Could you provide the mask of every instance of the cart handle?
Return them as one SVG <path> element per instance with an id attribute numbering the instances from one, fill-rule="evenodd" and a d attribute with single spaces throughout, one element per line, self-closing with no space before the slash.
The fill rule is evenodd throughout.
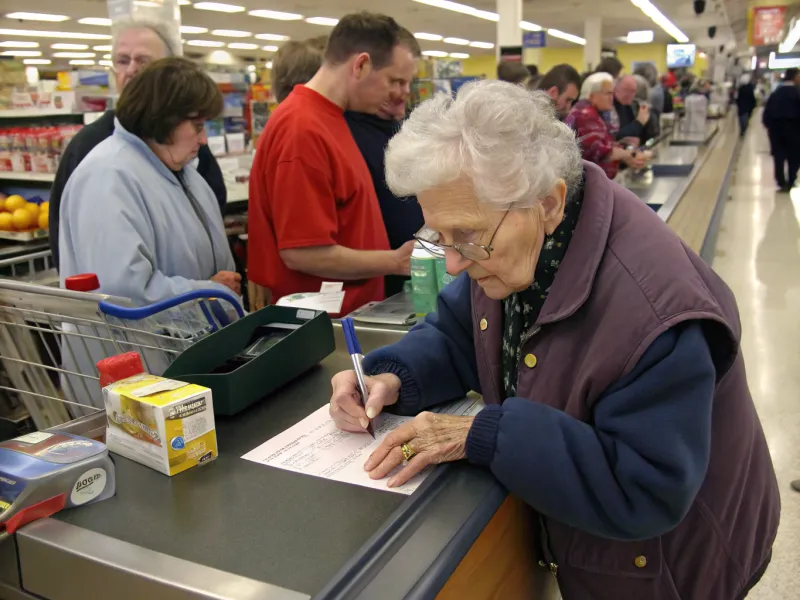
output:
<path id="1" fill-rule="evenodd" d="M 146 306 L 132 308 L 120 306 L 104 300 L 98 302 L 98 306 L 102 313 L 118 318 L 132 320 L 140 320 L 151 316 L 189 301 L 199 299 L 218 299 L 225 300 L 233 306 L 239 318 L 243 318 L 245 314 L 237 298 L 232 292 L 214 289 L 199 289 L 183 293 L 169 299 L 160 301 Z"/>

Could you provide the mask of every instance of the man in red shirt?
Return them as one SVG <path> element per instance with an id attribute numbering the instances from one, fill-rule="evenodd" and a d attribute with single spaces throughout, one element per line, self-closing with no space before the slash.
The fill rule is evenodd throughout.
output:
<path id="1" fill-rule="evenodd" d="M 364 12 L 343 17 L 330 34 L 322 67 L 306 86 L 298 85 L 271 116 L 258 144 L 250 179 L 248 275 L 253 282 L 270 290 L 267 304 L 294 292 L 319 292 L 322 281 L 344 281 L 345 298 L 341 313 L 348 313 L 370 301 L 383 299 L 383 275 L 408 274 L 413 241 L 392 252 L 390 248 L 370 173 L 344 118 L 344 110 L 376 113 L 380 106 L 406 94 L 415 70 L 413 52 L 403 41 L 402 28 L 390 17 Z"/>

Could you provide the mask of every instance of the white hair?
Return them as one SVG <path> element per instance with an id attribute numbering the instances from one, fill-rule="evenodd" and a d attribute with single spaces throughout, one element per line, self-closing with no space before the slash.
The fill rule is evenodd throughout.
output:
<path id="1" fill-rule="evenodd" d="M 581 87 L 580 94 L 580 99 L 587 99 L 592 94 L 601 91 L 604 83 L 609 82 L 613 87 L 614 83 L 614 79 L 613 76 L 605 72 L 598 72 L 590 75 L 585 79 Z"/>
<path id="2" fill-rule="evenodd" d="M 548 194 L 559 180 L 564 180 L 570 193 L 582 177 L 582 159 L 573 131 L 556 118 L 551 98 L 542 91 L 529 91 L 520 86 L 500 81 L 484 80 L 469 83 L 461 87 L 455 99 L 442 93 L 420 104 L 389 143 L 386 154 L 386 178 L 388 186 L 398 196 L 409 196 L 464 177 L 470 178 L 479 201 L 504 207 L 514 203 L 518 207 L 531 206 Z"/>
<path id="3" fill-rule="evenodd" d="M 133 30 L 140 30 L 144 29 L 152 31 L 163 43 L 168 57 L 182 55 L 182 48 L 176 40 L 170 29 L 165 23 L 139 18 L 125 18 L 114 22 L 112 25 L 112 53 L 115 53 L 118 41 L 121 36 L 128 31 Z"/>

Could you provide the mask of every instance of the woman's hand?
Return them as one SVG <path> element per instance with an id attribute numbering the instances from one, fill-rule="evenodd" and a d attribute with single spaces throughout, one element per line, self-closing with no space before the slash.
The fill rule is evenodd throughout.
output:
<path id="1" fill-rule="evenodd" d="M 365 464 L 364 468 L 372 479 L 382 479 L 404 462 L 401 446 L 406 443 L 415 454 L 408 462 L 406 466 L 391 478 L 387 484 L 389 488 L 402 485 L 429 465 L 459 460 L 466 457 L 466 440 L 474 418 L 423 412 L 412 420 L 403 424 L 387 435 Z"/>
<path id="2" fill-rule="evenodd" d="M 220 271 L 209 279 L 212 281 L 221 284 L 229 288 L 237 295 L 241 295 L 241 275 L 235 272 L 229 271 Z"/>
<path id="3" fill-rule="evenodd" d="M 369 395 L 366 406 L 362 407 L 358 387 L 357 379 L 354 371 L 343 371 L 334 376 L 331 382 L 332 386 L 332 395 L 329 408 L 330 414 L 338 428 L 346 431 L 360 433 L 366 431 L 370 420 L 378 416 L 384 407 L 396 403 L 398 398 L 401 384 L 400 379 L 394 374 L 382 374 L 370 377 L 365 377 L 365 381 Z"/>

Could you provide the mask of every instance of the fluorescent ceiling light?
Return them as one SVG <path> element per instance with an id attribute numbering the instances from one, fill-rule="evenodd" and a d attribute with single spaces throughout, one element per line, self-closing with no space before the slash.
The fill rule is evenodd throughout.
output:
<path id="1" fill-rule="evenodd" d="M 800 19 L 797 19 L 787 33 L 786 38 L 779 44 L 779 53 L 786 53 L 791 52 L 800 39 Z"/>
<path id="2" fill-rule="evenodd" d="M 441 40 L 445 43 L 456 45 L 469 45 L 469 40 L 461 38 L 452 37 L 448 37 Z"/>
<path id="3" fill-rule="evenodd" d="M 493 12 L 477 9 L 471 6 L 447 0 L 413 0 L 419 3 L 460 13 L 495 22 L 499 20 L 498 14 Z"/>
<path id="4" fill-rule="evenodd" d="M 107 18 L 83 18 L 78 20 L 78 23 L 86 25 L 103 26 L 107 27 L 111 25 L 111 19 Z"/>
<path id="5" fill-rule="evenodd" d="M 417 32 L 419 33 L 414 33 L 415 38 L 424 40 L 435 41 L 441 41 L 443 38 L 443 36 L 437 34 L 433 34 L 421 32 Z"/>
<path id="6" fill-rule="evenodd" d="M 273 65 L 272 61 L 267 61 L 265 65 L 266 69 L 272 69 Z"/>
<path id="7" fill-rule="evenodd" d="M 180 33 L 191 34 L 200 34 L 205 33 L 209 30 L 207 28 L 194 26 L 180 25 Z"/>
<path id="8" fill-rule="evenodd" d="M 252 16 L 270 19 L 287 21 L 298 20 L 302 20 L 303 16 L 299 14 L 268 10 L 254 10 L 247 13 Z"/>
<path id="9" fill-rule="evenodd" d="M 204 10 L 228 13 L 236 13 L 245 11 L 245 7 L 240 6 L 214 2 L 201 2 L 193 4 L 193 8 L 200 10 Z"/>
<path id="10" fill-rule="evenodd" d="M 211 34 L 222 37 L 227 37 L 242 38 L 251 37 L 253 33 L 245 31 L 237 30 L 216 29 L 211 31 Z"/>
<path id="11" fill-rule="evenodd" d="M 101 57 L 105 60 L 110 60 L 112 57 L 112 55 L 110 54 L 105 54 Z"/>
<path id="12" fill-rule="evenodd" d="M 4 42 L 0 42 L 0 47 L 11 48 L 39 48 L 39 42 L 19 41 L 6 41 Z"/>
<path id="13" fill-rule="evenodd" d="M 768 68 L 772 70 L 778 70 L 796 67 L 800 66 L 800 57 L 788 57 L 778 58 L 773 50 L 769 55 Z"/>
<path id="14" fill-rule="evenodd" d="M 707 54 L 704 52 L 699 52 L 698 56 L 702 59 L 707 59 Z"/>
<path id="15" fill-rule="evenodd" d="M 472 41 L 469 45 L 472 47 L 486 49 L 490 49 L 494 48 L 494 44 L 489 42 L 476 41 Z"/>
<path id="16" fill-rule="evenodd" d="M 228 48 L 232 49 L 247 50 L 253 50 L 258 49 L 258 44 L 238 42 L 228 43 Z"/>
<path id="17" fill-rule="evenodd" d="M 15 12 L 13 13 L 6 14 L 6 17 L 10 19 L 27 20 L 35 21 L 58 22 L 69 20 L 69 17 L 64 15 L 23 12 Z"/>
<path id="18" fill-rule="evenodd" d="M 338 19 L 326 17 L 311 17 L 304 20 L 308 23 L 311 24 L 334 27 L 338 23 Z"/>
<path id="19" fill-rule="evenodd" d="M 42 55 L 41 51 L 33 50 L 4 50 L 6 51 L 0 52 L 0 56 L 5 56 L 28 57 L 37 57 Z"/>
<path id="20" fill-rule="evenodd" d="M 64 50 L 87 50 L 89 46 L 86 44 L 61 43 L 56 43 L 49 46 L 53 49 Z"/>
<path id="21" fill-rule="evenodd" d="M 256 66 L 251 64 L 247 66 L 247 70 L 250 72 L 254 72 L 256 70 Z"/>
<path id="22" fill-rule="evenodd" d="M 206 47 L 221 47 L 225 46 L 225 43 L 220 41 L 202 40 L 190 40 L 186 43 L 191 46 Z"/>
<path id="23" fill-rule="evenodd" d="M 273 41 L 287 41 L 290 39 L 289 36 L 277 34 L 263 33 L 265 34 L 257 34 L 254 36 L 256 39 Z"/>
<path id="24" fill-rule="evenodd" d="M 533 23 L 526 21 L 521 21 L 520 24 L 521 29 L 528 31 L 542 31 L 543 27 Z"/>
<path id="25" fill-rule="evenodd" d="M 99 65 L 104 66 L 110 67 L 113 66 L 113 62 L 109 60 L 101 60 L 97 62 Z"/>
<path id="26" fill-rule="evenodd" d="M 97 46 L 93 46 L 93 50 L 98 51 L 106 52 L 110 52 L 112 50 L 112 46 L 110 45 L 99 45 Z"/>
<path id="27" fill-rule="evenodd" d="M 93 58 L 97 55 L 92 52 L 57 52 L 53 54 L 53 57 L 62 58 Z"/>
<path id="28" fill-rule="evenodd" d="M 272 45 L 266 45 L 262 47 L 262 50 L 270 52 L 275 52 L 278 50 L 278 46 Z"/>
<path id="29" fill-rule="evenodd" d="M 654 37 L 654 32 L 651 30 L 640 30 L 638 31 L 629 31 L 625 39 L 626 43 L 630 44 L 634 44 L 649 43 L 653 41 Z"/>
<path id="30" fill-rule="evenodd" d="M 95 61 L 91 60 L 80 59 L 78 60 L 71 60 L 70 59 L 69 64 L 74 65 L 85 65 L 87 66 L 96 64 L 95 63 Z"/>
<path id="31" fill-rule="evenodd" d="M 552 36 L 558 38 L 563 39 L 570 42 L 582 45 L 586 45 L 586 39 L 555 29 L 547 29 L 547 33 Z"/>
<path id="32" fill-rule="evenodd" d="M 464 53 L 455 52 L 453 53 L 449 53 L 450 58 L 463 59 L 469 58 L 470 54 Z"/>
<path id="33" fill-rule="evenodd" d="M 429 51 L 424 51 L 423 50 L 422 55 L 432 57 L 447 57 L 448 53 L 443 51 L 433 50 L 427 50 Z"/>
<path id="34" fill-rule="evenodd" d="M 191 5 L 191 2 L 188 0 L 178 0 L 178 5 L 181 6 Z"/>
<path id="35" fill-rule="evenodd" d="M 38 30 L 5 29 L 0 29 L 0 35 L 31 37 L 61 38 L 66 39 L 87 39 L 104 40 L 111 39 L 111 36 L 107 34 L 89 34 L 73 32 L 42 31 Z"/>
<path id="36" fill-rule="evenodd" d="M 631 0 L 631 2 L 643 12 L 655 23 L 679 43 L 687 43 L 689 39 L 679 28 L 666 17 L 648 0 Z"/>
<path id="37" fill-rule="evenodd" d="M 31 58 L 33 59 L 27 59 L 23 60 L 23 63 L 27 65 L 42 65 L 51 64 L 52 61 L 48 59 L 35 59 Z"/>

